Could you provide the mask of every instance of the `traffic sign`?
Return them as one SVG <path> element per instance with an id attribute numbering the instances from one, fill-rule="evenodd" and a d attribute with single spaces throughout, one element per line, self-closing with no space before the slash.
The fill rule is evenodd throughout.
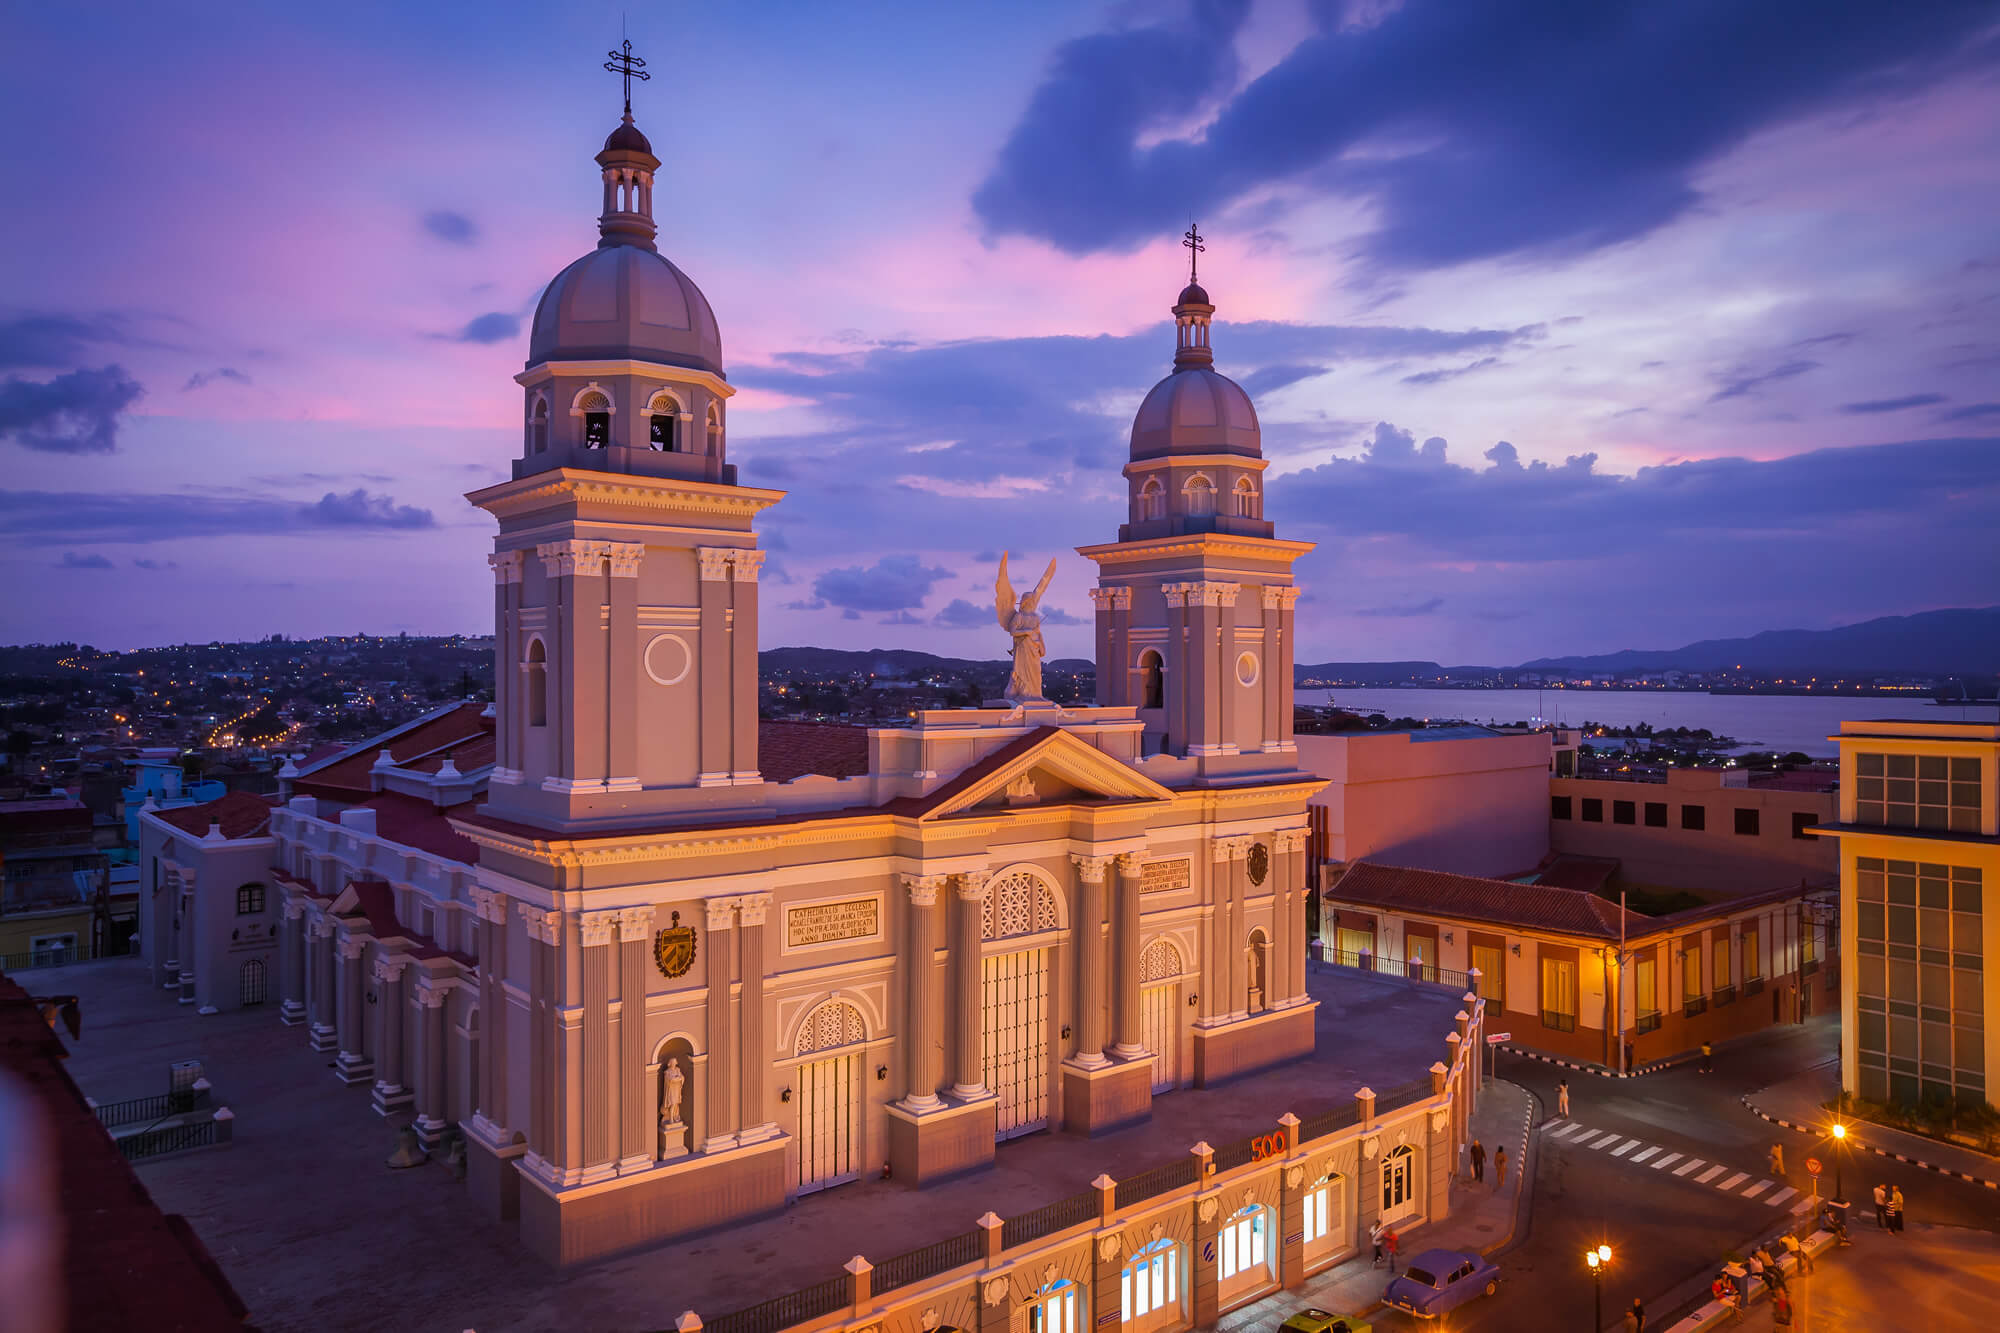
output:
<path id="1" fill-rule="evenodd" d="M 1820 1174 L 1822 1169 L 1822 1164 L 1816 1157 L 1808 1157 L 1805 1162 L 1806 1168 L 1811 1175 L 1816 1176 Z"/>
<path id="2" fill-rule="evenodd" d="M 1511 1041 L 1511 1032 L 1501 1032 L 1499 1033 L 1491 1033 L 1486 1036 L 1486 1042 L 1490 1045 L 1495 1045 Z"/>

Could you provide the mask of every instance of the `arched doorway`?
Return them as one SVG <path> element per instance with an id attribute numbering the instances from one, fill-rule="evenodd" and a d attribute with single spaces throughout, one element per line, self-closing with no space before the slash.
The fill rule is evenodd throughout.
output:
<path id="1" fill-rule="evenodd" d="M 1146 1048 L 1154 1053 L 1152 1087 L 1156 1093 L 1178 1086 L 1181 1076 L 1182 977 L 1184 969 L 1182 956 L 1173 944 L 1166 940 L 1156 940 L 1143 951 L 1140 968 L 1142 1013 Z"/>
<path id="2" fill-rule="evenodd" d="M 1163 707 L 1163 658 L 1157 650 L 1148 648 L 1140 653 L 1138 660 L 1140 676 L 1140 707 L 1147 709 L 1157 709 Z"/>
<path id="3" fill-rule="evenodd" d="M 1259 928 L 1250 933 L 1247 949 L 1248 977 L 1248 1012 L 1252 1014 L 1260 1013 L 1266 1008 L 1268 947 L 1264 932 Z"/>
<path id="4" fill-rule="evenodd" d="M 1180 1247 L 1172 1237 L 1163 1237 L 1133 1252 L 1121 1270 L 1120 1283 L 1122 1326 L 1129 1333 L 1148 1333 L 1152 1329 L 1179 1323 L 1182 1319 L 1184 1287 Z"/>
<path id="5" fill-rule="evenodd" d="M 1274 1277 L 1271 1209 L 1260 1205 L 1250 1205 L 1223 1222 L 1217 1238 L 1217 1279 L 1221 1299 L 1227 1301 L 1271 1282 Z"/>
<path id="6" fill-rule="evenodd" d="M 1410 1145 L 1403 1145 L 1392 1150 L 1384 1156 L 1381 1174 L 1381 1202 L 1380 1217 L 1385 1224 L 1399 1221 L 1420 1211 L 1419 1184 L 1416 1157 Z"/>
<path id="7" fill-rule="evenodd" d="M 1045 1128 L 1049 1122 L 1050 1008 L 1050 947 L 1033 942 L 1056 931 L 1062 923 L 1055 890 L 1043 876 L 1024 868 L 997 877 L 983 902 L 982 935 L 988 941 L 1022 941 L 1030 946 L 986 952 L 982 959 L 982 992 L 983 1082 L 999 1098 L 995 1132 L 1001 1140 Z"/>
<path id="8" fill-rule="evenodd" d="M 268 997 L 267 967 L 261 959 L 250 959 L 243 964 L 240 973 L 240 1003 L 245 1007 L 264 1004 Z"/>
<path id="9" fill-rule="evenodd" d="M 866 1024 L 855 1005 L 833 999 L 818 1006 L 802 1023 L 794 1050 L 802 1059 L 793 1070 L 793 1086 L 797 1115 L 795 1192 L 803 1194 L 857 1179 L 860 1160 L 860 1113 L 862 1097 L 862 1046 L 866 1039 Z"/>

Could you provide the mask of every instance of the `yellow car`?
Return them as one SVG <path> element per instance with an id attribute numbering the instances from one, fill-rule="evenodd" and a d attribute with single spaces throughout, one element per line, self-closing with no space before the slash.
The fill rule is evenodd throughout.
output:
<path id="1" fill-rule="evenodd" d="M 1356 1316 L 1345 1316 L 1314 1308 L 1308 1308 L 1297 1312 L 1283 1322 L 1280 1333 L 1371 1333 L 1371 1323 Z"/>

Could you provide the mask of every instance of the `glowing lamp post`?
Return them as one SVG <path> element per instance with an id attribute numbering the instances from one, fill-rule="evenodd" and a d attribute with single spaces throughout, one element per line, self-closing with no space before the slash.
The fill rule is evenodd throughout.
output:
<path id="1" fill-rule="evenodd" d="M 1847 1134 L 1846 1125 L 1835 1122 L 1831 1131 L 1835 1144 L 1836 1179 L 1834 1199 L 1844 1202 L 1844 1191 L 1842 1179 L 1842 1162 Z"/>
<path id="2" fill-rule="evenodd" d="M 1585 1260 L 1594 1282 L 1594 1321 L 1592 1326 L 1594 1330 L 1603 1328 L 1602 1311 L 1602 1287 L 1603 1275 L 1612 1258 L 1612 1251 L 1607 1243 L 1585 1252 Z"/>

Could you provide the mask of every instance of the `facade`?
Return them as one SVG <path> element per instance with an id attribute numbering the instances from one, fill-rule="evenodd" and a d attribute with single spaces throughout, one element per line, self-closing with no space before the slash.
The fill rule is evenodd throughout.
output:
<path id="1" fill-rule="evenodd" d="M 1604 776 L 1555 777 L 1548 782 L 1550 846 L 1554 853 L 1619 860 L 1624 877 L 1639 884 L 1727 893 L 1755 892 L 1788 885 L 1832 888 L 1838 873 L 1833 847 L 1808 831 L 1835 818 L 1838 797 L 1830 774 L 1812 771 L 1763 775 L 1740 770 L 1669 768 L 1664 782 Z"/>
<path id="2" fill-rule="evenodd" d="M 95 956 L 99 915 L 107 911 L 109 859 L 96 844 L 92 812 L 82 802 L 61 796 L 0 803 L 0 955 L 11 966 L 39 966 Z"/>
<path id="3" fill-rule="evenodd" d="M 1837 932 L 1806 889 L 1781 888 L 1655 918 L 1628 911 L 1594 893 L 1533 883 L 1516 883 L 1361 862 L 1323 891 L 1320 935 L 1329 961 L 1428 980 L 1478 976 L 1468 983 L 1485 999 L 1488 1028 L 1511 1033 L 1513 1045 L 1625 1071 L 1781 1022 L 1796 1022 L 1833 1004 L 1838 989 Z"/>
<path id="4" fill-rule="evenodd" d="M 1950 722 L 1855 721 L 1843 723 L 1839 736 L 1841 781 L 1839 816 L 1817 830 L 1838 850 L 1843 946 L 1855 960 L 1855 978 L 1842 1004 L 1842 1086 L 1846 1093 L 1876 1103 L 2000 1106 L 1994 1071 L 2000 1070 L 2000 966 L 1984 960 L 2000 958 L 2000 913 L 1984 911 L 1983 893 L 2000 880 L 2000 725 Z"/>
<path id="5" fill-rule="evenodd" d="M 1549 853 L 1548 783 L 1552 742 L 1549 732 L 1508 733 L 1468 726 L 1405 731 L 1298 736 L 1300 766 L 1329 781 L 1311 801 L 1312 859 L 1336 872 L 1347 863 L 1364 859 L 1417 868 L 1499 877 L 1534 870 Z"/>
<path id="6" fill-rule="evenodd" d="M 523 374 L 522 448 L 509 480 L 468 497 L 495 518 L 496 695 L 482 803 L 452 801 L 437 760 L 392 744 L 337 782 L 326 766 L 286 774 L 295 795 L 269 818 L 286 919 L 279 965 L 284 1011 L 390 1114 L 415 1082 L 419 1123 L 463 1121 L 474 1196 L 552 1262 L 585 1260 L 780 1208 L 788 1199 L 888 1167 L 918 1184 L 990 1163 L 1000 1140 L 1052 1126 L 1088 1134 L 1147 1117 L 1154 1095 L 1221 1080 L 1311 1051 L 1314 1025 L 1304 983 L 1305 803 L 1320 781 L 1298 768 L 1291 730 L 1293 562 L 1310 545 L 1277 539 L 1263 517 L 1257 417 L 1244 392 L 1210 367 L 1208 294 L 1192 286 L 1179 298 L 1176 369 L 1146 400 L 1133 430 L 1130 519 L 1115 542 L 1082 550 L 1099 568 L 1100 700 L 1075 709 L 1024 696 L 993 707 L 927 713 L 845 745 L 757 723 L 758 516 L 783 494 L 739 485 L 726 455 L 728 384 L 715 317 L 697 287 L 655 250 L 652 199 L 660 161 L 628 115 L 597 156 L 604 193 L 599 246 L 552 281 L 537 311 Z M 462 859 L 386 831 L 393 799 L 426 800 L 471 851 Z M 430 796 L 397 789 L 397 772 L 432 764 Z M 470 780 L 463 741 L 451 776 Z"/>

